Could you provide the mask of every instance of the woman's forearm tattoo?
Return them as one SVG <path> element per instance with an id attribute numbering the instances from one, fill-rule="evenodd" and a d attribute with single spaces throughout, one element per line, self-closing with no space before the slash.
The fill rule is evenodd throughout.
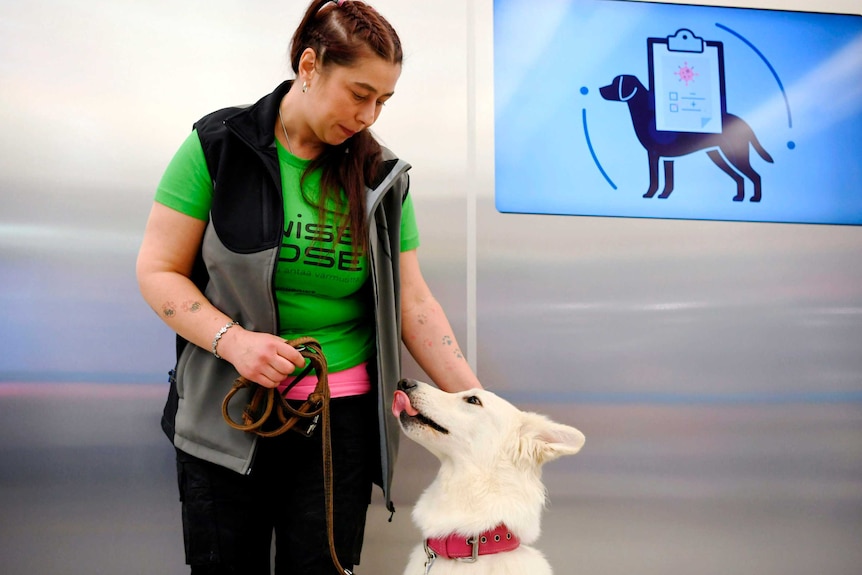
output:
<path id="1" fill-rule="evenodd" d="M 203 307 L 201 303 L 202 302 L 190 300 L 182 303 L 180 309 L 185 312 L 192 313 L 198 313 Z M 172 318 L 176 316 L 177 312 L 177 305 L 172 301 L 166 301 L 162 307 L 162 313 L 165 318 Z"/>
<path id="2" fill-rule="evenodd" d="M 443 345 L 447 346 L 451 346 L 455 343 L 452 337 L 448 335 L 444 335 L 442 339 Z M 463 359 L 464 356 L 459 347 L 455 346 L 453 350 L 453 354 L 459 359 Z"/>
<path id="3" fill-rule="evenodd" d="M 176 314 L 176 307 L 173 301 L 168 301 L 163 304 L 162 308 L 162 312 L 163 316 L 167 318 L 173 318 Z"/>

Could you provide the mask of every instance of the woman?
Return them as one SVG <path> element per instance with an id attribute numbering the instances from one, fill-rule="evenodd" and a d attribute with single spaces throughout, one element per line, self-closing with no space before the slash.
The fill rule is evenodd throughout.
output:
<path id="1" fill-rule="evenodd" d="M 193 573 L 269 573 L 271 538 L 276 537 L 276 573 L 306 574 L 334 572 L 326 537 L 319 432 L 308 438 L 293 432 L 267 440 L 231 428 L 222 420 L 220 404 L 238 374 L 263 386 L 285 388 L 304 359 L 286 340 L 308 335 L 320 340 L 330 368 L 332 444 L 335 473 L 335 539 L 340 563 L 348 569 L 358 562 L 372 482 L 381 484 L 388 508 L 398 431 L 389 409 L 400 372 L 400 339 L 436 385 L 449 392 L 481 386 L 458 348 L 448 320 L 421 275 L 416 252 L 418 241 L 405 163 L 380 146 L 368 131 L 395 90 L 401 70 L 402 52 L 397 33 L 383 17 L 362 1 L 313 1 L 308 8 L 291 42 L 291 65 L 296 76 L 248 108 L 227 108 L 202 117 L 169 165 L 158 188 L 139 254 L 137 270 L 142 296 L 178 335 L 178 360 L 162 425 L 176 447 L 186 554 Z M 287 392 L 288 399 L 306 399 L 309 389 L 300 385 Z"/>

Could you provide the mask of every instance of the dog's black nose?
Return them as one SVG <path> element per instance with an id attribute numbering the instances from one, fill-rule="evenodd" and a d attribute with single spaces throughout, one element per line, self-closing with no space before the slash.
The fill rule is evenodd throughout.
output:
<path id="1" fill-rule="evenodd" d="M 403 379 L 398 382 L 397 388 L 402 391 L 408 391 L 413 389 L 417 387 L 417 381 L 410 379 Z"/>

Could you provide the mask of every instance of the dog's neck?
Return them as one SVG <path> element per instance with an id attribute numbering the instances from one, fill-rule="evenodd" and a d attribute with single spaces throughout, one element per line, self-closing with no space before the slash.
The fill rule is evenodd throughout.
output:
<path id="1" fill-rule="evenodd" d="M 545 502 L 545 490 L 539 475 L 512 467 L 482 470 L 463 462 L 442 461 L 439 472 L 432 483 L 419 499 L 413 511 L 413 518 L 425 537 L 441 537 L 453 533 L 476 534 L 492 529 L 500 524 L 506 524 L 526 545 L 531 543 L 539 537 L 541 513 Z"/>

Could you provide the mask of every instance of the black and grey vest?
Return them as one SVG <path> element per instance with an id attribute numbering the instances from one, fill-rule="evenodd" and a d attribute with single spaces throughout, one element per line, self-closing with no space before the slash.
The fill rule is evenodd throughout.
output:
<path id="1" fill-rule="evenodd" d="M 290 87 L 289 80 L 250 107 L 220 109 L 194 124 L 200 138 L 214 187 L 210 217 L 191 278 L 215 306 L 249 330 L 278 334 L 278 313 L 272 282 L 282 239 L 283 217 L 281 178 L 272 132 L 280 102 Z M 409 188 L 408 164 L 384 149 L 383 169 L 375 186 L 367 189 L 368 243 L 376 333 L 376 355 L 381 467 L 380 482 L 388 508 L 392 509 L 391 488 L 400 428 L 391 413 L 391 403 L 401 372 L 401 329 L 399 275 L 401 208 Z M 221 416 L 221 402 L 238 375 L 231 363 L 215 358 L 211 352 L 177 338 L 177 364 L 171 378 L 171 387 L 161 425 L 176 447 L 192 455 L 242 473 L 250 473 L 257 442 L 257 436 L 229 428 Z M 239 411 L 247 398 L 238 397 L 233 404 Z M 233 413 L 234 420 L 240 420 L 241 413 Z"/>

